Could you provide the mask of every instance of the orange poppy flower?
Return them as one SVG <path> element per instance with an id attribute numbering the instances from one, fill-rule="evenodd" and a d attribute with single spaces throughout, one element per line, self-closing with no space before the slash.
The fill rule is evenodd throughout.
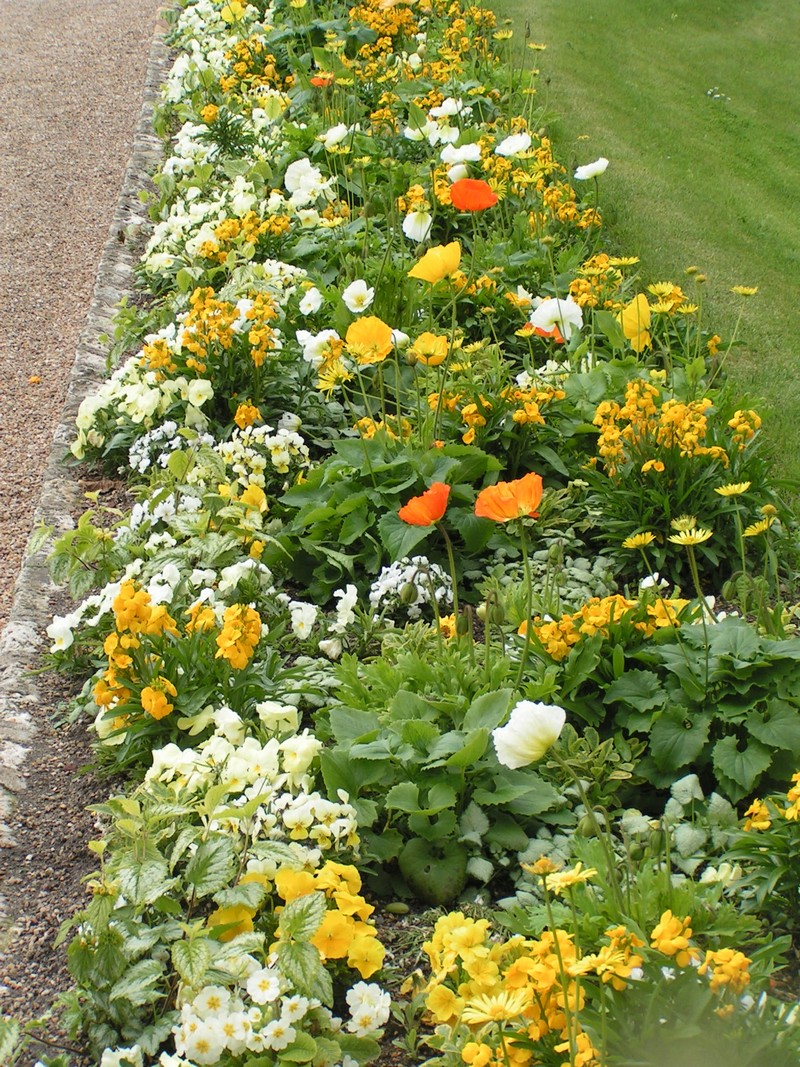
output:
<path id="1" fill-rule="evenodd" d="M 453 183 L 449 190 L 451 201 L 454 207 L 461 211 L 477 211 L 484 210 L 495 205 L 498 201 L 498 197 L 486 181 L 478 179 L 462 178 Z"/>
<path id="2" fill-rule="evenodd" d="M 326 74 L 313 76 L 309 79 L 312 86 L 320 88 L 325 88 L 330 86 L 334 80 L 334 76 L 331 72 Z"/>
<path id="3" fill-rule="evenodd" d="M 392 329 L 382 320 L 375 316 L 365 316 L 353 322 L 348 328 L 345 339 L 346 346 L 349 353 L 361 365 L 366 365 L 383 361 L 391 352 L 393 345 Z"/>
<path id="4" fill-rule="evenodd" d="M 435 482 L 422 494 L 412 498 L 409 502 L 399 509 L 398 516 L 407 524 L 417 526 L 429 526 L 439 521 L 443 516 L 447 507 L 451 487 L 445 483 Z"/>
<path id="5" fill-rule="evenodd" d="M 519 479 L 507 482 L 499 482 L 482 490 L 477 497 L 474 511 L 477 516 L 488 518 L 496 522 L 508 522 L 525 516 L 536 517 L 537 509 L 542 497 L 543 487 L 541 476 L 535 473 L 530 473 Z"/>

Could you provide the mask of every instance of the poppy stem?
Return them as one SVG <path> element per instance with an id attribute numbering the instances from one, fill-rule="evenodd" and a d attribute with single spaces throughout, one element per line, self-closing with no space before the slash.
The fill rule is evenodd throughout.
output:
<path id="1" fill-rule="evenodd" d="M 520 518 L 520 538 L 525 576 L 526 596 L 525 639 L 515 684 L 518 689 L 521 684 L 529 653 L 531 642 L 531 623 L 533 590 L 526 534 L 523 520 Z"/>
<path id="2" fill-rule="evenodd" d="M 444 539 L 449 563 L 453 594 L 453 607 L 456 624 L 458 624 L 459 612 L 458 585 L 454 553 L 451 539 L 444 526 L 440 524 L 439 528 Z"/>

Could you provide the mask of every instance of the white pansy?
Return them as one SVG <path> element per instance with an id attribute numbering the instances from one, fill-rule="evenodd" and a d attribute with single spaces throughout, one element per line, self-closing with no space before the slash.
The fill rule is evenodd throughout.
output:
<path id="1" fill-rule="evenodd" d="M 211 381 L 204 379 L 196 379 L 188 383 L 185 399 L 193 406 L 200 409 L 207 401 L 213 398 L 214 394 L 214 390 Z"/>
<path id="2" fill-rule="evenodd" d="M 279 747 L 282 754 L 284 768 L 288 774 L 296 778 L 305 773 L 322 747 L 322 742 L 305 729 L 303 733 L 282 741 Z"/>
<path id="3" fill-rule="evenodd" d="M 566 720 L 566 713 L 562 707 L 524 700 L 514 707 L 507 723 L 491 732 L 498 759 L 501 764 L 512 769 L 518 769 L 541 759 L 558 738 Z"/>
<path id="4" fill-rule="evenodd" d="M 328 129 L 324 134 L 319 135 L 318 140 L 321 141 L 326 149 L 330 149 L 343 142 L 348 136 L 350 132 L 350 128 L 344 123 L 340 123 Z"/>
<path id="5" fill-rule="evenodd" d="M 67 650 L 74 642 L 73 629 L 77 621 L 73 615 L 66 616 L 55 616 L 52 622 L 46 629 L 47 636 L 51 639 L 52 643 L 50 650 L 53 653 Z"/>
<path id="6" fill-rule="evenodd" d="M 447 174 L 448 180 L 452 183 L 463 179 L 469 177 L 469 168 L 463 163 L 456 163 L 448 169 Z"/>
<path id="7" fill-rule="evenodd" d="M 588 180 L 599 176 L 604 173 L 607 168 L 609 161 L 604 157 L 600 157 L 591 163 L 577 167 L 574 173 L 575 180 Z"/>

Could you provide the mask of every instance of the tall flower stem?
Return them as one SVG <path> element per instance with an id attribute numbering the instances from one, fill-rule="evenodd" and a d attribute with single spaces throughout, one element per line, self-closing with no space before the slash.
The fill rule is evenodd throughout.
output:
<path id="1" fill-rule="evenodd" d="M 452 583 L 453 601 L 454 613 L 457 624 L 459 613 L 458 584 L 454 553 L 451 539 L 445 527 L 441 524 L 439 528 L 444 540 L 447 553 Z"/>
<path id="2" fill-rule="evenodd" d="M 519 523 L 520 531 L 520 539 L 525 576 L 526 594 L 525 638 L 515 683 L 516 687 L 520 687 L 530 651 L 531 639 L 531 624 L 533 589 L 526 533 L 522 518 Z"/>

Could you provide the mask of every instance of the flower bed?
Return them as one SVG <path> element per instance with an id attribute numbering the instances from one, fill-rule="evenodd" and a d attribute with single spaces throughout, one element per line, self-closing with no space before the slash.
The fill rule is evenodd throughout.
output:
<path id="1" fill-rule="evenodd" d="M 139 272 L 152 298 L 146 313 L 121 313 L 119 334 L 138 348 L 80 408 L 73 456 L 125 472 L 138 502 L 123 516 L 94 509 L 54 545 L 53 568 L 78 605 L 49 628 L 55 662 L 90 674 L 78 706 L 94 720 L 99 764 L 128 774 L 130 789 L 103 804 L 91 903 L 63 929 L 75 984 L 68 1015 L 103 1067 L 371 1063 L 391 1012 L 374 910 L 419 901 L 448 908 L 425 945 L 428 972 L 408 977 L 401 1015 L 431 1027 L 411 1056 L 432 1064 L 658 1064 L 677 1054 L 794 1064 L 800 1043 L 793 1010 L 766 995 L 769 974 L 785 960 L 795 915 L 797 772 L 800 755 L 800 646 L 779 603 L 796 550 L 796 531 L 758 454 L 760 416 L 724 383 L 725 343 L 704 326 L 692 280 L 641 287 L 632 260 L 604 253 L 597 190 L 605 159 L 566 175 L 541 127 L 534 70 L 509 59 L 507 32 L 487 9 L 456 3 L 258 4 L 195 2 L 174 13 L 175 58 L 158 118 L 168 146 L 151 207 L 154 226 Z M 724 618 L 704 592 L 722 573 L 733 613 Z"/>

